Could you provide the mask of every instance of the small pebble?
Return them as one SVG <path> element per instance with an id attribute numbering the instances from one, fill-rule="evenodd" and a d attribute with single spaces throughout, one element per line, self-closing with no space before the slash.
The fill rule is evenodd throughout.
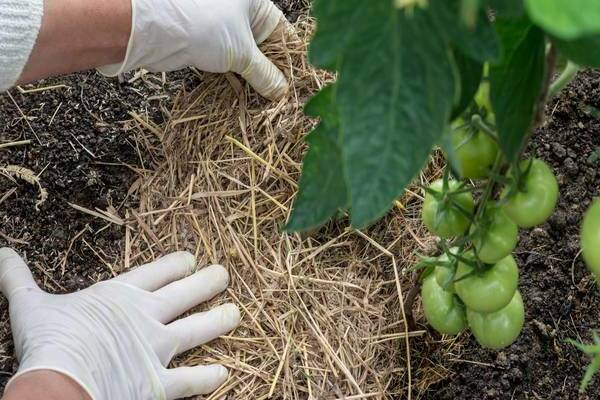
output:
<path id="1" fill-rule="evenodd" d="M 552 146 L 552 150 L 555 155 L 559 158 L 562 159 L 566 156 L 567 152 L 565 148 L 562 144 L 558 143 L 553 143 Z"/>

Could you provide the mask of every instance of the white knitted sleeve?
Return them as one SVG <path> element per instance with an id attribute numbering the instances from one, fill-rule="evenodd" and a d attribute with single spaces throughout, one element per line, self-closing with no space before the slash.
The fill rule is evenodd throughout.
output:
<path id="1" fill-rule="evenodd" d="M 5 91 L 14 85 L 20 76 L 27 62 L 35 43 L 42 23 L 43 7 L 44 0 L 0 0 L 0 91 Z"/>

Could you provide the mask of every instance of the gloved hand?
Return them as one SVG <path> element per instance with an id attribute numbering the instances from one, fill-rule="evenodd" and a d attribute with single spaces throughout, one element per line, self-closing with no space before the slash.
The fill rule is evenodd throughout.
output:
<path id="1" fill-rule="evenodd" d="M 195 257 L 187 252 L 174 253 L 111 280 L 99 283 L 79 292 L 65 295 L 53 295 L 45 293 L 36 285 L 26 264 L 13 249 L 0 249 L 0 289 L 9 300 L 11 323 L 16 354 L 21 364 L 15 377 L 34 370 L 51 370 L 65 374 L 83 387 L 94 400 L 140 400 L 171 399 L 209 393 L 219 387 L 228 378 L 227 370 L 221 365 L 201 366 L 170 369 L 165 368 L 173 356 L 223 335 L 238 326 L 241 317 L 237 306 L 228 304 L 169 323 L 173 319 L 187 310 L 225 290 L 229 279 L 227 271 L 220 265 L 209 266 L 187 277 L 195 268 Z"/>
<path id="2" fill-rule="evenodd" d="M 221 73 L 232 71 L 238 73 L 250 83 L 258 93 L 270 99 L 278 99 L 286 93 L 288 85 L 283 73 L 259 50 L 257 44 L 267 39 L 280 23 L 285 23 L 285 18 L 280 10 L 269 0 L 132 0 L 133 15 L 132 30 L 125 59 L 121 64 L 109 65 L 98 69 L 102 73 L 111 77 L 137 68 L 144 68 L 152 72 L 160 72 L 176 70 L 189 66 L 194 66 L 203 71 Z"/>

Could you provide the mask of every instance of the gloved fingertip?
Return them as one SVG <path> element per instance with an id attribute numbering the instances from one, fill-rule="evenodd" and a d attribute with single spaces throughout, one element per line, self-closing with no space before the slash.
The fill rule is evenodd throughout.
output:
<path id="1" fill-rule="evenodd" d="M 195 255 L 188 251 L 179 251 L 168 254 L 157 261 L 165 264 L 170 263 L 179 263 L 182 268 L 186 270 L 188 274 L 194 270 L 197 264 Z"/>
<path id="2" fill-rule="evenodd" d="M 236 304 L 228 303 L 221 306 L 222 317 L 223 327 L 226 332 L 233 330 L 238 327 L 241 321 L 241 313 L 239 308 Z"/>
<path id="3" fill-rule="evenodd" d="M 222 383 L 221 384 L 227 380 L 229 373 L 228 369 L 222 365 L 218 364 L 216 364 L 211 366 L 214 370 L 215 381 L 219 381 Z"/>
<path id="4" fill-rule="evenodd" d="M 260 90 L 255 88 L 260 95 L 265 98 L 271 101 L 278 101 L 285 97 L 287 95 L 288 91 L 287 86 L 283 87 L 277 87 L 266 91 L 264 90 Z"/>
<path id="5" fill-rule="evenodd" d="M 272 85 L 263 93 L 260 94 L 272 101 L 277 101 L 285 97 L 289 92 L 289 83 L 283 74 L 278 69 L 279 75 L 274 81 Z"/>
<path id="6" fill-rule="evenodd" d="M 188 251 L 183 251 L 181 255 L 186 265 L 191 269 L 193 269 L 196 265 L 197 264 L 195 255 Z"/>
<path id="7" fill-rule="evenodd" d="M 266 39 L 264 40 L 268 39 L 276 43 L 280 43 L 289 42 L 298 39 L 296 28 L 283 16 L 282 16 L 277 25 Z"/>
<path id="8" fill-rule="evenodd" d="M 229 376 L 229 372 L 227 368 L 222 365 L 218 364 L 212 364 L 204 367 L 205 371 L 204 371 L 206 383 L 206 387 L 203 393 L 212 392 L 217 389 L 226 382 Z"/>
<path id="9" fill-rule="evenodd" d="M 276 101 L 286 96 L 289 90 L 289 84 L 283 72 L 276 67 L 258 48 L 256 48 L 255 55 L 253 60 L 245 71 L 241 72 L 242 77 L 247 80 L 250 85 L 260 94 L 269 100 Z"/>
<path id="10" fill-rule="evenodd" d="M 227 381 L 229 374 L 228 370 L 223 366 L 218 364 L 214 364 L 206 366 L 183 367 L 167 370 L 163 380 L 163 384 L 165 388 L 165 394 L 168 399 L 176 399 L 198 395 L 202 395 L 210 393 L 217 389 Z"/>
<path id="11" fill-rule="evenodd" d="M 19 254 L 14 249 L 4 247 L 6 248 L 0 248 L 0 290 L 8 299 L 18 289 L 27 288 L 40 290 L 25 262 Z"/>
<path id="12" fill-rule="evenodd" d="M 251 27 L 256 43 L 259 44 L 266 40 L 276 29 L 282 20 L 286 20 L 282 11 L 270 0 L 251 0 Z"/>
<path id="13" fill-rule="evenodd" d="M 18 253 L 16 253 L 16 251 L 11 248 L 6 247 L 2 247 L 1 249 L 0 247 L 0 262 L 1 264 L 4 260 L 5 259 L 11 257 L 19 257 Z"/>
<path id="14" fill-rule="evenodd" d="M 216 264 L 205 267 L 202 271 L 206 274 L 208 274 L 206 279 L 212 281 L 216 288 L 217 288 L 221 291 L 225 290 L 229 285 L 230 280 L 230 276 L 228 270 L 223 266 L 219 264 Z"/>

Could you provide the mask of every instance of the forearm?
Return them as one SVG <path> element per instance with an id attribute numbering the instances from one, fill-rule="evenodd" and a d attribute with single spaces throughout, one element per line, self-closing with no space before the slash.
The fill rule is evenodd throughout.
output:
<path id="1" fill-rule="evenodd" d="M 37 400 L 41 399 L 52 400 L 92 400 L 87 394 L 77 383 L 66 376 L 56 372 L 47 370 L 40 370 L 27 373 L 15 379 L 6 390 L 2 400 Z"/>
<path id="2" fill-rule="evenodd" d="M 40 79 L 83 70 L 120 62 L 124 59 L 131 30 L 132 9 L 131 0 L 45 0 L 42 24 L 36 43 L 18 83 L 27 83 Z"/>

